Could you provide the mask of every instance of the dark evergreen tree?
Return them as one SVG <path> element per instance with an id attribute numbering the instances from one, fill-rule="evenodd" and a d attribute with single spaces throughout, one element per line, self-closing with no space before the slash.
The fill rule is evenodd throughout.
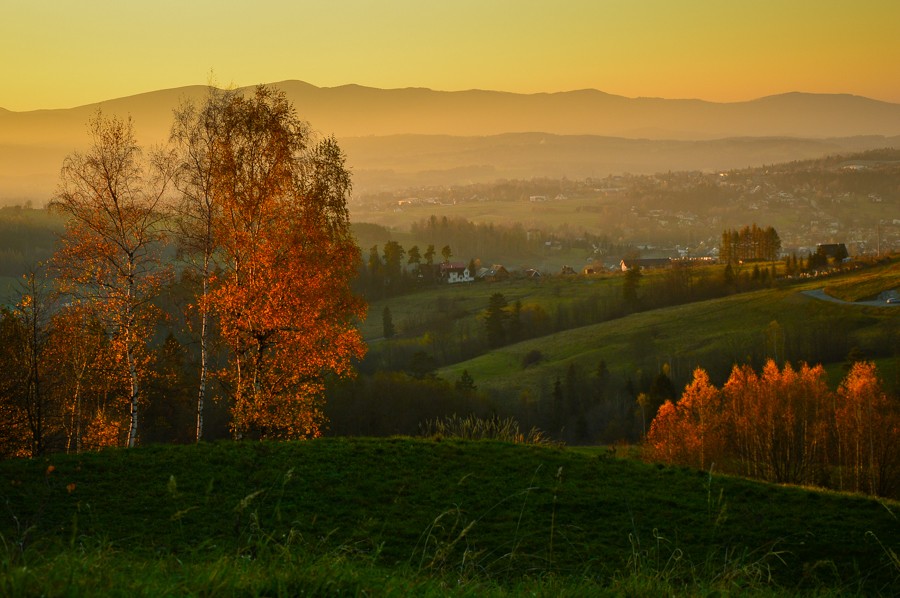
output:
<path id="1" fill-rule="evenodd" d="M 507 305 L 507 301 L 503 294 L 499 293 L 493 293 L 489 300 L 489 304 L 484 316 L 485 328 L 488 344 L 492 348 L 496 348 L 502 346 L 506 343 L 508 313 L 506 309 Z"/>
<path id="2" fill-rule="evenodd" d="M 508 329 L 508 338 L 510 342 L 515 343 L 522 339 L 522 305 L 521 300 L 516 300 L 513 306 L 512 312 L 509 314 Z"/>
<path id="3" fill-rule="evenodd" d="M 384 338 L 389 339 L 393 338 L 396 332 L 392 317 L 392 314 L 389 307 L 385 306 L 382 313 L 382 318 L 383 334 Z"/>
<path id="4" fill-rule="evenodd" d="M 385 288 L 391 296 L 402 290 L 403 282 L 402 278 L 403 270 L 402 262 L 405 252 L 402 246 L 396 241 L 391 240 L 384 245 L 383 254 L 383 260 L 384 282 Z"/>
<path id="5" fill-rule="evenodd" d="M 550 420 L 553 426 L 553 430 L 557 433 L 561 433 L 565 420 L 565 412 L 564 395 L 562 383 L 558 375 L 554 382 L 552 394 L 552 414 Z"/>
<path id="6" fill-rule="evenodd" d="M 378 245 L 374 245 L 370 248 L 367 266 L 368 272 L 368 292 L 371 298 L 378 298 L 383 296 L 384 292 L 384 270 L 383 263 L 379 254 Z"/>
<path id="7" fill-rule="evenodd" d="M 418 245 L 414 245 L 407 251 L 407 264 L 412 267 L 412 272 L 415 277 L 419 274 L 419 269 L 422 259 Z"/>
<path id="8" fill-rule="evenodd" d="M 600 404 L 604 403 L 607 398 L 608 387 L 611 376 L 606 363 L 605 360 L 601 359 L 595 371 L 595 384 L 594 399 L 595 403 Z"/>
<path id="9" fill-rule="evenodd" d="M 725 267 L 723 271 L 723 283 L 726 288 L 730 289 L 734 287 L 735 283 L 735 275 L 731 262 L 727 262 Z"/>
<path id="10" fill-rule="evenodd" d="M 649 400 L 647 408 L 646 419 L 648 423 L 652 421 L 660 407 L 668 400 L 674 403 L 678 397 L 677 391 L 669 375 L 670 370 L 668 364 L 665 364 L 650 386 L 648 394 Z"/>
<path id="11" fill-rule="evenodd" d="M 472 377 L 467 370 L 464 370 L 455 384 L 456 390 L 466 394 L 471 394 L 476 392 L 477 388 Z"/>
<path id="12" fill-rule="evenodd" d="M 639 267 L 634 267 L 627 270 L 625 273 L 623 285 L 623 299 L 627 307 L 636 309 L 638 305 L 638 290 L 642 276 Z"/>

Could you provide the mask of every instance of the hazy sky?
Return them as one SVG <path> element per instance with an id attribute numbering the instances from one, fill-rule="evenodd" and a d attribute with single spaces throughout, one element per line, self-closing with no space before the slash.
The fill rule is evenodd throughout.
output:
<path id="1" fill-rule="evenodd" d="M 218 85 L 249 85 L 295 79 L 326 87 L 354 83 L 377 87 L 426 87 L 443 90 L 488 89 L 531 93 L 593 88 L 619 95 L 735 101 L 792 91 L 850 93 L 900 103 L 900 0 L 437 0 L 0 0 L 0 107 L 15 110 L 68 107 L 154 90 L 208 82 L 211 71 Z"/>

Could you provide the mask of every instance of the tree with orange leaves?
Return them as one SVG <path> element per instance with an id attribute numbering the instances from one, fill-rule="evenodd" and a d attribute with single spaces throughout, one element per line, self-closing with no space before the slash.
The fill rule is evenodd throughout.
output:
<path id="1" fill-rule="evenodd" d="M 188 100 L 176 109 L 170 138 L 175 147 L 176 168 L 174 181 L 180 197 L 174 206 L 173 221 L 178 249 L 177 253 L 198 285 L 198 298 L 188 309 L 197 315 L 196 336 L 199 342 L 199 365 L 197 397 L 195 411 L 195 438 L 198 443 L 203 437 L 205 404 L 209 393 L 208 382 L 210 375 L 210 340 L 212 328 L 210 296 L 218 246 L 216 227 L 222 208 L 215 189 L 215 177 L 219 171 L 215 163 L 217 149 L 223 141 L 218 137 L 224 133 L 222 118 L 225 109 L 233 99 L 234 92 L 226 92 L 210 87 L 206 101 L 199 105 Z"/>
<path id="2" fill-rule="evenodd" d="M 212 191 L 218 204 L 214 230 L 221 272 L 210 294 L 210 303 L 218 315 L 222 336 L 232 352 L 230 363 L 220 377 L 230 392 L 232 403 L 232 429 L 235 437 L 313 437 L 319 435 L 325 420 L 321 404 L 327 375 L 350 376 L 352 361 L 361 357 L 365 349 L 353 319 L 364 317 L 364 304 L 349 289 L 359 252 L 350 232 L 347 204 L 351 183 L 341 150 L 332 138 L 315 142 L 307 124 L 298 119 L 293 108 L 282 93 L 261 85 L 251 97 L 229 95 L 221 108 L 211 157 Z"/>
<path id="3" fill-rule="evenodd" d="M 768 360 L 759 376 L 748 366 L 736 366 L 722 390 L 731 413 L 730 427 L 734 450 L 741 462 L 746 475 L 783 483 L 819 483 L 827 474 L 824 470 L 828 452 L 828 408 L 831 403 L 831 393 L 827 386 L 824 369 L 819 365 L 811 367 L 804 363 L 797 371 L 788 363 L 780 370 L 773 360 Z"/>
<path id="4" fill-rule="evenodd" d="M 61 448 L 67 453 L 79 453 L 86 449 L 93 449 L 120 444 L 127 410 L 127 392 L 120 375 L 108 365 L 114 363 L 113 350 L 103 326 L 90 306 L 72 302 L 55 312 L 52 317 L 47 358 L 54 372 L 55 407 L 59 410 L 60 432 L 62 439 Z M 100 438 L 105 439 L 105 443 L 97 443 Z"/>
<path id="5" fill-rule="evenodd" d="M 151 301 L 158 291 L 163 277 L 158 255 L 162 238 L 161 219 L 161 203 L 170 179 L 169 162 L 162 154 L 154 154 L 146 161 L 136 141 L 131 121 L 105 117 L 99 112 L 88 122 L 92 143 L 87 153 L 74 152 L 65 159 L 62 170 L 60 186 L 51 206 L 69 217 L 66 232 L 53 261 L 58 273 L 62 291 L 76 301 L 90 307 L 106 329 L 113 349 L 113 368 L 127 389 L 123 399 L 128 411 L 127 447 L 134 446 L 138 436 L 139 408 L 143 399 L 144 383 L 150 372 L 147 346 L 158 314 Z"/>
<path id="6" fill-rule="evenodd" d="M 23 343 L 18 349 L 23 360 L 24 379 L 20 389 L 21 405 L 27 418 L 31 441 L 30 454 L 33 458 L 42 455 L 46 449 L 47 440 L 52 428 L 51 422 L 53 418 L 49 388 L 46 378 L 50 368 L 46 355 L 49 342 L 49 317 L 52 301 L 48 283 L 44 273 L 39 273 L 35 267 L 24 276 L 20 285 L 20 298 L 15 311 L 24 327 Z"/>
<path id="7" fill-rule="evenodd" d="M 856 362 L 838 388 L 836 401 L 835 420 L 841 488 L 887 496 L 899 489 L 900 483 L 900 405 L 890 399 L 882 388 L 873 364 L 869 362 Z"/>
<path id="8" fill-rule="evenodd" d="M 696 368 L 692 382 L 686 388 L 677 404 L 667 400 L 660 408 L 652 423 L 647 439 L 653 458 L 669 462 L 706 469 L 715 461 L 724 458 L 725 441 L 724 437 L 725 431 L 721 392 L 710 381 L 707 373 L 702 368 Z"/>
<path id="9" fill-rule="evenodd" d="M 5 308 L 0 308 L 0 369 L 3 373 L 0 377 L 0 421 L 4 422 L 0 428 L 0 458 L 33 456 L 32 449 L 34 445 L 32 432 L 27 411 L 24 407 L 27 397 L 29 373 L 27 351 L 28 330 L 26 324 L 19 314 Z"/>

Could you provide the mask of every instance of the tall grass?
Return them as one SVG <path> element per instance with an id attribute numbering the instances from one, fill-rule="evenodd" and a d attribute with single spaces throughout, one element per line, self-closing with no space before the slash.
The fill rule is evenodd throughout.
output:
<path id="1" fill-rule="evenodd" d="M 497 416 L 482 418 L 474 415 L 460 416 L 455 414 L 447 417 L 427 420 L 420 425 L 420 435 L 427 438 L 450 438 L 460 440 L 495 440 L 519 444 L 532 444 L 543 445 L 554 444 L 553 440 L 546 436 L 540 429 L 533 427 L 526 432 L 522 432 L 518 422 L 514 417 L 501 418 Z"/>
<path id="2" fill-rule="evenodd" d="M 413 595 L 512 596 L 787 594 L 810 590 L 818 595 L 883 594 L 900 580 L 896 559 L 896 519 L 875 500 L 766 485 L 674 467 L 658 467 L 610 456 L 605 451 L 498 442 L 469 442 L 443 436 L 441 441 L 403 439 L 325 439 L 301 443 L 222 443 L 184 447 L 155 447 L 72 456 L 53 456 L 54 472 L 47 474 L 48 462 L 20 461 L 0 464 L 0 596 L 63 595 Z"/>

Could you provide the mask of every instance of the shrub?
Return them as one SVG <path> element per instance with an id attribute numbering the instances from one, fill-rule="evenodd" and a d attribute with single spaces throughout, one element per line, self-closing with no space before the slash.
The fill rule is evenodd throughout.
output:
<path id="1" fill-rule="evenodd" d="M 515 443 L 538 444 L 549 444 L 553 442 L 534 426 L 525 434 L 521 432 L 518 421 L 511 417 L 504 419 L 494 416 L 490 418 L 482 418 L 472 415 L 462 417 L 455 415 L 426 421 L 420 425 L 421 437 L 434 437 L 451 438 L 467 440 L 498 440 Z"/>

